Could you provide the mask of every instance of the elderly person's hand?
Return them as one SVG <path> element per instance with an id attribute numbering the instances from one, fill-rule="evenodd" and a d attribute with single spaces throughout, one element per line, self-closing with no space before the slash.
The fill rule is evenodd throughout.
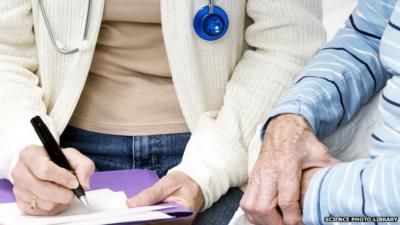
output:
<path id="1" fill-rule="evenodd" d="M 267 128 L 264 141 L 260 155 L 254 167 L 249 180 L 248 186 L 241 202 L 241 207 L 245 211 L 247 219 L 253 224 L 262 225 L 295 225 L 302 224 L 301 209 L 300 204 L 302 171 L 311 168 L 316 168 L 325 167 L 339 162 L 329 154 L 325 145 L 320 142 L 306 121 L 301 116 L 289 114 L 285 114 L 277 117 L 271 120 Z"/>
<path id="2" fill-rule="evenodd" d="M 152 187 L 143 191 L 139 194 L 131 199 L 127 200 L 127 203 L 130 208 L 134 207 L 147 206 L 156 204 L 162 202 L 174 202 L 179 204 L 195 212 L 199 212 L 202 208 L 204 203 L 204 198 L 200 186 L 185 174 L 180 172 L 172 172 L 164 177 Z"/>

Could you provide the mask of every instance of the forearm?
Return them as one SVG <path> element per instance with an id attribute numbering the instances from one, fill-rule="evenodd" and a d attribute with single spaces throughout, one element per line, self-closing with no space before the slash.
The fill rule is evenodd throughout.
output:
<path id="1" fill-rule="evenodd" d="M 305 118 L 310 124 L 319 137 L 325 137 L 352 118 L 357 112 L 361 105 L 369 101 L 374 94 L 383 86 L 390 77 L 389 73 L 382 67 L 378 58 L 378 48 L 383 29 L 391 13 L 390 11 L 383 9 L 386 7 L 380 7 L 379 2 L 369 3 L 364 1 L 360 1 L 351 18 L 347 22 L 345 28 L 340 30 L 334 39 L 325 46 L 299 76 L 293 86 L 284 93 L 278 102 L 277 106 L 269 116 L 269 118 L 286 113 L 298 114 Z M 368 15 L 372 15 L 377 12 L 370 11 L 374 7 L 380 10 L 380 15 L 368 20 L 361 18 L 360 14 Z M 391 0 L 389 4 L 395 4 Z M 368 4 L 374 4 L 370 7 Z M 359 30 L 361 26 L 363 30 Z"/>
<path id="2" fill-rule="evenodd" d="M 2 1 L 0 4 L 0 98 L 1 105 L 0 112 L 0 152 L 2 157 L 0 157 L 0 175 L 10 179 L 10 171 L 18 157 L 19 151 L 29 145 L 41 143 L 31 126 L 29 121 L 33 116 L 40 115 L 45 121 L 55 136 L 55 127 L 51 119 L 47 114 L 47 108 L 44 103 L 43 98 L 43 91 L 39 85 L 39 77 L 35 74 L 38 69 L 38 64 L 36 56 L 36 48 L 33 30 L 32 6 L 30 1 Z"/>
<path id="3" fill-rule="evenodd" d="M 278 97 L 294 78 L 299 71 L 321 46 L 325 39 L 324 31 L 320 19 L 321 5 L 320 1 L 310 0 L 296 0 L 272 1 L 252 0 L 247 2 L 247 14 L 255 22 L 246 29 L 246 44 L 252 47 L 245 51 L 241 59 L 236 66 L 229 81 L 226 85 L 225 94 L 221 108 L 214 112 L 205 112 L 200 119 L 186 150 L 183 160 L 178 170 L 187 174 L 202 187 L 205 198 L 206 209 L 232 186 L 239 186 L 245 183 L 247 179 L 248 146 L 256 131 L 257 126 L 262 119 L 272 108 Z M 303 19 L 299 21 L 300 15 Z"/>

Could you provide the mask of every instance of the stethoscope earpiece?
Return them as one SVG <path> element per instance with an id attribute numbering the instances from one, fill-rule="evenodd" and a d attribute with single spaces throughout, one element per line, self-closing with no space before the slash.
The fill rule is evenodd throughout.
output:
<path id="1" fill-rule="evenodd" d="M 199 10 L 195 16 L 194 21 L 194 28 L 199 37 L 205 40 L 210 41 L 214 41 L 219 39 L 224 36 L 224 35 L 228 29 L 229 25 L 229 21 L 228 16 L 224 10 L 220 7 L 216 6 L 211 3 L 210 5 L 206 6 Z"/>

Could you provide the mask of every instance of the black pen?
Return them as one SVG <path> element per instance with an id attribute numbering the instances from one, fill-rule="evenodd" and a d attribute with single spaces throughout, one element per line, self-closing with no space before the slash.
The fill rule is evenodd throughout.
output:
<path id="1" fill-rule="evenodd" d="M 41 116 L 37 116 L 31 119 L 31 123 L 33 127 L 40 139 L 47 153 L 52 161 L 59 166 L 69 171 L 74 172 L 67 160 L 60 147 L 57 143 L 53 136 L 46 125 L 40 117 Z M 79 200 L 87 207 L 89 206 L 84 190 L 80 184 L 77 188 L 72 190 Z"/>

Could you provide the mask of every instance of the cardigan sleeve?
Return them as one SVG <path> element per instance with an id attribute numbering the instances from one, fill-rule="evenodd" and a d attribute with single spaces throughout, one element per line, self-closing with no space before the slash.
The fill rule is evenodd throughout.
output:
<path id="1" fill-rule="evenodd" d="M 325 33 L 321 21 L 321 14 L 322 10 L 321 1 L 315 0 L 285 0 L 273 1 L 249 0 L 246 7 L 248 16 L 252 19 L 253 23 L 248 26 L 245 35 L 246 44 L 250 47 L 244 53 L 236 67 L 226 87 L 223 106 L 218 112 L 208 112 L 203 114 L 198 123 L 187 146 L 182 162 L 170 171 L 180 171 L 185 173 L 201 186 L 205 199 L 204 209 L 208 208 L 224 194 L 230 187 L 243 185 L 248 177 L 247 171 L 248 149 L 250 141 L 256 130 L 257 126 L 272 108 L 280 95 L 293 80 L 295 76 L 322 45 L 325 40 Z"/>
<path id="2" fill-rule="evenodd" d="M 43 100 L 43 92 L 40 86 L 40 81 L 36 73 L 38 69 L 38 64 L 36 54 L 34 33 L 33 29 L 32 6 L 31 1 L 22 0 L 0 1 L 0 105 L 0 168 L 0 176 L 8 178 L 12 181 L 11 175 L 11 171 L 18 159 L 20 150 L 29 145 L 35 144 L 40 146 L 40 141 L 34 131 L 30 124 L 30 119 L 36 115 L 40 115 L 49 127 L 50 130 L 55 134 L 54 126 L 50 119 L 46 114 L 46 107 Z"/>

